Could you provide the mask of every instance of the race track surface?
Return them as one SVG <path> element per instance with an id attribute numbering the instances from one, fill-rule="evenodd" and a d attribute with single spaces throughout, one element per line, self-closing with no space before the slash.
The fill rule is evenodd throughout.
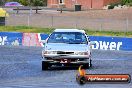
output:
<path id="1" fill-rule="evenodd" d="M 0 88 L 132 88 L 132 82 L 127 84 L 97 84 L 99 83 L 93 84 L 89 84 L 81 85 L 77 84 L 75 76 L 76 76 L 77 70 L 75 69 L 67 69 L 63 70 L 63 68 L 58 68 L 46 71 L 42 71 L 41 68 L 41 47 L 35 47 L 11 46 L 0 46 Z M 120 73 L 126 74 L 130 74 L 132 77 L 132 52 L 120 51 L 109 51 L 97 50 L 93 50 L 93 55 L 92 53 L 93 59 L 93 67 L 89 69 L 86 70 L 87 73 L 94 74 L 94 73 L 101 74 L 122 74 Z"/>

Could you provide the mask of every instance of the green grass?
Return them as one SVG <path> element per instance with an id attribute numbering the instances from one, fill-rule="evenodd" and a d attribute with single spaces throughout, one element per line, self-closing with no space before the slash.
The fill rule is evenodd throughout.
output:
<path id="1" fill-rule="evenodd" d="M 24 32 L 28 33 L 26 32 L 35 33 L 45 33 L 49 34 L 55 29 L 51 28 L 39 28 L 35 27 L 21 26 L 0 26 L 0 31 L 3 32 Z M 105 31 L 92 31 L 89 29 L 84 29 L 88 35 L 99 36 L 111 36 L 124 37 L 124 36 L 127 37 L 132 37 L 132 32 L 126 32 L 128 33 L 123 32 L 119 32 Z"/>
<path id="2" fill-rule="evenodd" d="M 85 30 L 89 35 L 102 36 L 110 36 L 123 37 L 132 37 L 132 32 L 120 32 L 106 31 L 88 31 L 87 29 Z"/>
<path id="3" fill-rule="evenodd" d="M 38 28 L 34 27 L 22 26 L 0 26 L 0 31 L 3 32 L 24 32 L 29 33 L 27 32 L 34 33 L 48 33 L 48 34 L 52 32 L 54 30 L 50 28 Z"/>

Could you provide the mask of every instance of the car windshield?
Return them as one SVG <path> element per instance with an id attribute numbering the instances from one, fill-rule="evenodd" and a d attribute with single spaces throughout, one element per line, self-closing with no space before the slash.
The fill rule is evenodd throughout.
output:
<path id="1" fill-rule="evenodd" d="M 55 32 L 51 34 L 47 42 L 50 43 L 62 43 L 75 44 L 87 44 L 87 40 L 85 34 L 84 33 L 76 32 Z"/>

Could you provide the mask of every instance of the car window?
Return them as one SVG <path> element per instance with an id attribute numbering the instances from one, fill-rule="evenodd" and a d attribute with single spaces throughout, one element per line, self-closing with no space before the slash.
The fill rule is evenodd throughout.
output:
<path id="1" fill-rule="evenodd" d="M 85 34 L 78 32 L 55 32 L 51 34 L 47 42 L 50 43 L 62 43 L 75 44 L 86 44 L 87 42 L 87 40 Z"/>

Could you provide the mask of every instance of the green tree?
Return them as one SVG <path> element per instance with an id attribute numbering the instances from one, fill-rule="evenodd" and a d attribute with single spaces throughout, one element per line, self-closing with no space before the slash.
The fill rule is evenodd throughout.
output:
<path id="1" fill-rule="evenodd" d="M 33 2 L 33 6 L 43 6 L 44 5 L 44 1 L 42 0 L 34 0 Z"/>
<path id="2" fill-rule="evenodd" d="M 123 4 L 132 3 L 132 0 L 122 0 L 122 2 Z"/>
<path id="3" fill-rule="evenodd" d="M 4 5 L 3 4 L 2 0 L 1 2 L 0 0 L 0 6 Z"/>
<path id="4" fill-rule="evenodd" d="M 18 0 L 18 3 L 19 1 L 22 5 L 26 6 L 30 4 L 29 3 L 28 0 Z"/>
<path id="5" fill-rule="evenodd" d="M 2 3 L 2 1 L 8 2 L 15 1 L 20 3 L 25 6 L 31 6 L 29 5 L 34 6 L 46 6 L 47 4 L 47 0 L 0 0 L 0 6 Z"/>
<path id="6" fill-rule="evenodd" d="M 132 6 L 132 0 L 122 0 L 122 4 L 125 5 Z"/>
<path id="7" fill-rule="evenodd" d="M 43 6 L 47 5 L 47 0 L 19 0 L 20 4 L 21 2 L 22 4 L 28 6 L 26 5 L 35 6 Z"/>

